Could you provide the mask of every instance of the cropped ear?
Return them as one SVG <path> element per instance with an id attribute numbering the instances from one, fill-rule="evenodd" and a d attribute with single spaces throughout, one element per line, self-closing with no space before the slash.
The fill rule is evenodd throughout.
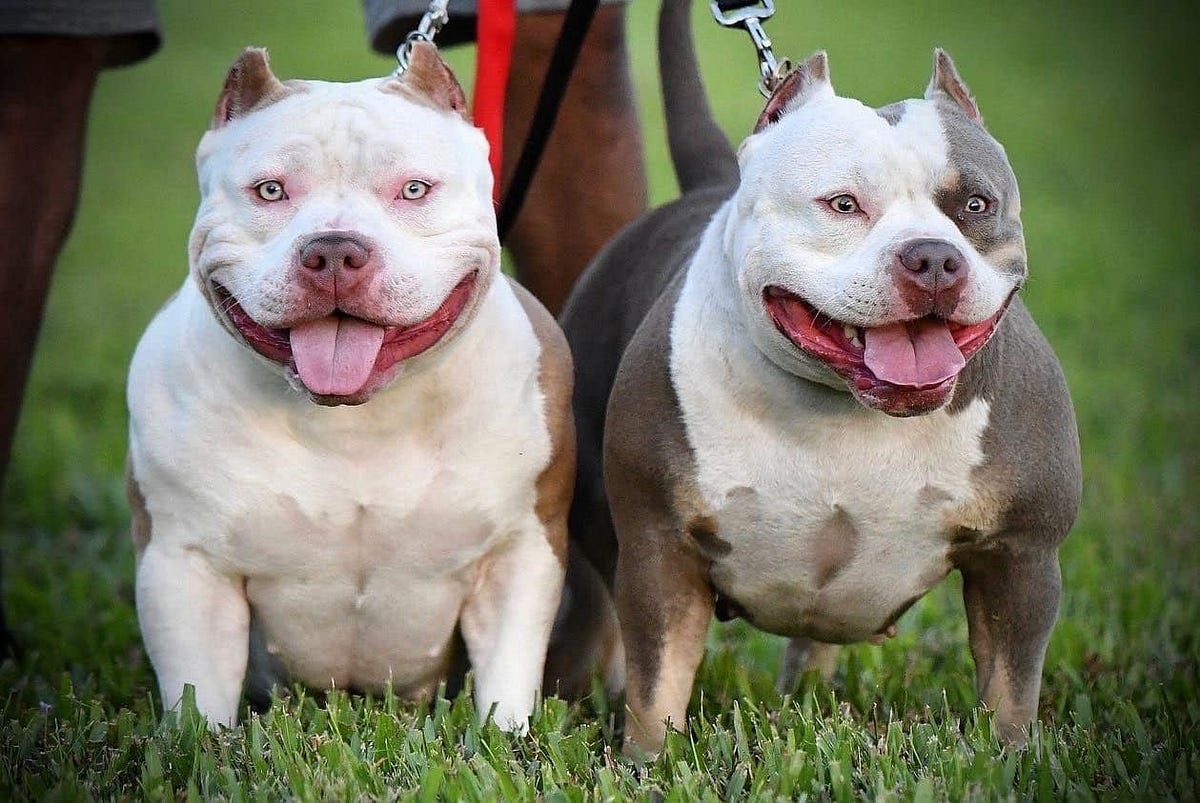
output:
<path id="1" fill-rule="evenodd" d="M 418 40 L 413 43 L 409 57 L 409 66 L 403 74 L 386 82 L 383 86 L 384 91 L 394 91 L 438 109 L 457 114 L 469 120 L 465 95 L 453 72 L 440 55 L 436 46 L 431 43 Z"/>
<path id="2" fill-rule="evenodd" d="M 211 127 L 215 129 L 223 127 L 233 120 L 244 116 L 257 107 L 277 101 L 288 94 L 289 90 L 270 70 L 266 49 L 253 47 L 245 49 L 229 70 L 213 116 Z"/>
<path id="3" fill-rule="evenodd" d="M 826 51 L 817 51 L 786 76 L 770 97 L 754 128 L 754 134 L 776 122 L 786 113 L 818 97 L 833 95 L 834 91 L 829 78 L 828 59 Z"/>
<path id="4" fill-rule="evenodd" d="M 960 77 L 951 57 L 942 48 L 935 48 L 933 73 L 925 94 L 926 100 L 935 100 L 940 97 L 947 98 L 962 110 L 969 118 L 982 125 L 982 117 L 969 89 Z"/>

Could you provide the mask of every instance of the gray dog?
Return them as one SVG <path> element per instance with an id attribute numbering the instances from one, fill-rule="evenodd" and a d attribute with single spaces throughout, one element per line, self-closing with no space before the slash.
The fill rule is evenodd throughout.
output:
<path id="1" fill-rule="evenodd" d="M 877 109 L 834 95 L 824 52 L 811 57 L 779 87 L 736 156 L 713 122 L 701 89 L 688 29 L 688 2 L 668 0 L 659 28 L 671 151 L 683 197 L 631 225 L 592 265 L 568 303 L 562 320 L 578 366 L 575 402 L 581 466 L 572 518 L 573 550 L 586 556 L 614 590 L 627 658 L 627 748 L 657 752 L 669 726 L 681 727 L 713 613 L 740 616 L 766 631 L 791 637 L 784 674 L 828 664 L 836 644 L 885 638 L 904 611 L 954 569 L 960 570 L 980 693 L 1006 739 L 1018 743 L 1036 714 L 1043 656 L 1059 608 L 1058 547 L 1074 522 L 1080 494 L 1079 448 L 1072 406 L 1057 360 L 1017 295 L 1027 271 L 1017 186 L 1003 149 L 985 130 L 975 104 L 949 57 L 938 50 L 926 95 Z"/>

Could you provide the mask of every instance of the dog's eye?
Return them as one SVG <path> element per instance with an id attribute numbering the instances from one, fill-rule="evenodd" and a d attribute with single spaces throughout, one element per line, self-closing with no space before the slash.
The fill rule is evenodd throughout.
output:
<path id="1" fill-rule="evenodd" d="M 989 203 L 987 199 L 979 195 L 973 195 L 967 201 L 964 207 L 965 211 L 972 214 L 981 214 L 989 210 Z"/>
<path id="2" fill-rule="evenodd" d="M 831 209 L 841 214 L 853 214 L 862 211 L 856 199 L 851 194 L 841 194 L 829 199 L 827 202 Z"/>
<path id="3" fill-rule="evenodd" d="M 283 185 L 279 181 L 273 180 L 265 180 L 255 185 L 255 188 L 262 199 L 268 201 L 278 201 L 287 198 Z"/>
<path id="4" fill-rule="evenodd" d="M 407 182 L 403 185 L 400 195 L 404 200 L 416 200 L 425 196 L 431 185 L 427 182 L 413 179 Z"/>

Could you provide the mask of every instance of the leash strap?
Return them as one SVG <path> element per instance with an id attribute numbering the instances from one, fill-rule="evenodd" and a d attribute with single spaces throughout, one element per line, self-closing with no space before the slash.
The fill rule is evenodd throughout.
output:
<path id="1" fill-rule="evenodd" d="M 561 102 L 598 4 L 598 0 L 572 0 L 565 17 L 542 87 L 526 141 L 506 192 L 497 218 L 499 238 L 504 241 L 520 210 L 554 125 Z"/>
<path id="2" fill-rule="evenodd" d="M 503 127 L 505 100 L 515 35 L 515 0 L 478 0 L 477 34 L 478 50 L 475 80 L 473 117 L 477 125 L 482 129 L 489 144 L 489 160 L 494 177 L 493 200 L 498 199 L 502 173 L 503 147 Z"/>
<path id="3" fill-rule="evenodd" d="M 714 19 L 724 27 L 741 27 L 750 35 L 759 57 L 761 77 L 758 89 L 762 95 L 769 98 L 775 89 L 793 68 L 787 59 L 777 61 L 772 50 L 772 43 L 762 26 L 763 21 L 773 16 L 775 9 L 773 0 L 712 0 L 710 7 Z"/>

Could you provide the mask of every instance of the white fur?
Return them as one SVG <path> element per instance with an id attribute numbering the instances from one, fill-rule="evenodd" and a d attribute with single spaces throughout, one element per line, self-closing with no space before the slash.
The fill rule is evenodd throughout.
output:
<path id="1" fill-rule="evenodd" d="M 184 683 L 196 684 L 199 708 L 223 723 L 233 721 L 246 663 L 248 604 L 253 607 L 270 645 L 296 678 L 314 686 L 380 688 L 389 680 L 400 693 L 425 694 L 435 686 L 458 614 L 486 596 L 489 604 L 464 632 L 471 655 L 517 654 L 517 660 L 475 662 L 481 717 L 495 702 L 511 728 L 529 715 L 563 576 L 534 508 L 536 478 L 549 462 L 550 444 L 538 379 L 539 344 L 507 282 L 496 282 L 476 321 L 436 364 L 404 377 L 360 407 L 321 408 L 260 367 L 258 359 L 221 329 L 191 282 L 154 321 L 135 354 L 129 385 L 132 461 L 153 525 L 153 535 L 137 569 L 138 606 L 147 645 L 167 706 L 177 702 Z M 487 617 L 493 604 L 508 615 Z"/>
<path id="2" fill-rule="evenodd" d="M 711 245 L 724 264 L 731 264 L 749 334 L 760 349 L 785 370 L 837 386 L 840 382 L 831 372 L 800 354 L 778 331 L 763 310 L 762 292 L 773 284 L 797 294 L 833 319 L 865 328 L 911 317 L 889 270 L 902 243 L 919 238 L 938 238 L 956 245 L 968 262 L 969 278 L 953 318 L 961 324 L 980 323 L 995 314 L 1013 291 L 1017 277 L 998 272 L 933 202 L 935 190 L 949 178 L 947 146 L 933 101 L 906 100 L 903 116 L 895 127 L 861 102 L 825 92 L 800 105 L 744 142 L 739 152 L 741 181 L 731 206 L 724 211 L 720 242 Z M 838 215 L 824 201 L 843 193 L 853 194 L 865 212 L 860 215 Z"/>
<path id="3" fill-rule="evenodd" d="M 480 717 L 493 709 L 502 728 L 522 729 L 533 706 L 564 573 L 535 509 L 537 479 L 552 457 L 539 377 L 540 342 L 507 280 L 492 281 L 500 265 L 483 137 L 462 120 L 378 90 L 377 81 L 356 85 L 317 84 L 206 135 L 197 154 L 203 200 L 191 243 L 191 276 L 146 331 L 134 357 L 128 384 L 131 465 L 151 520 L 151 538 L 137 566 L 137 605 L 145 642 L 167 707 L 178 704 L 185 684 L 194 684 L 199 708 L 213 722 L 234 723 L 246 668 L 251 611 L 272 653 L 295 679 L 316 687 L 393 688 L 409 697 L 429 694 L 443 672 L 458 621 L 474 668 Z M 406 326 L 429 316 L 469 268 L 479 271 L 475 294 L 453 328 L 430 350 L 401 364 L 395 378 L 360 406 L 327 407 L 314 404 L 287 369 L 251 351 L 212 306 L 208 279 L 217 277 L 259 323 L 270 326 L 295 316 L 305 300 L 292 283 L 297 240 L 327 229 L 354 229 L 372 242 L 383 265 L 378 286 L 361 295 L 377 322 Z M 409 177 L 434 182 L 426 204 L 397 203 L 393 189 Z M 253 197 L 253 183 L 269 178 L 285 181 L 289 202 L 265 205 Z"/>
<path id="4" fill-rule="evenodd" d="M 408 326 L 429 318 L 470 267 L 479 267 L 485 284 L 498 270 L 499 255 L 491 197 L 491 173 L 477 168 L 486 163 L 487 145 L 482 133 L 460 119 L 380 89 L 387 82 L 378 80 L 349 84 L 299 82 L 301 90 L 248 116 L 206 133 L 196 153 L 202 199 L 189 245 L 191 270 L 202 286 L 211 278 L 228 288 L 254 320 L 268 327 L 286 327 L 307 300 L 301 283 L 296 282 L 298 244 L 316 231 L 351 230 L 369 243 L 382 266 L 368 310 L 345 310 L 393 326 Z M 280 180 L 289 198 L 265 204 L 252 187 L 267 179 Z M 433 184 L 426 197 L 416 202 L 396 197 L 404 183 L 415 178 Z"/>
<path id="5" fill-rule="evenodd" d="M 957 415 L 941 411 L 914 418 L 895 418 L 859 405 L 845 393 L 804 381 L 772 364 L 749 340 L 732 268 L 718 247 L 728 204 L 717 216 L 692 263 L 675 310 L 671 334 L 671 372 L 696 465 L 701 504 L 716 520 L 717 537 L 732 545 L 728 554 L 714 558 L 711 574 L 715 586 L 738 603 L 758 626 L 785 635 L 813 635 L 826 641 L 855 641 L 873 636 L 899 607 L 940 581 L 951 567 L 946 553 L 955 512 L 973 501 L 972 470 L 984 462 L 980 440 L 988 421 L 988 403 L 978 399 Z M 819 587 L 813 566 L 814 540 L 821 526 L 840 510 L 849 516 L 859 536 L 855 553 L 826 586 Z"/>

